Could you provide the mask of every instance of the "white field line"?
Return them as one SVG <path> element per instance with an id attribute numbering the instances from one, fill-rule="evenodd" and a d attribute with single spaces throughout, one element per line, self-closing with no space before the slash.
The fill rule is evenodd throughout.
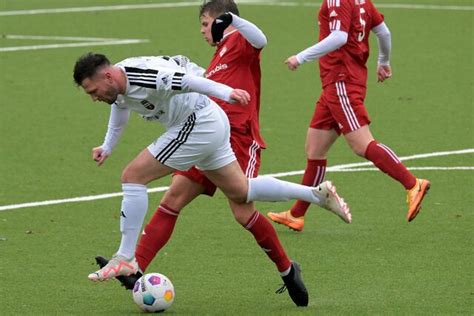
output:
<path id="1" fill-rule="evenodd" d="M 435 157 L 444 156 L 465 154 L 474 153 L 474 148 L 470 148 L 472 149 L 467 149 L 454 151 L 434 152 L 433 153 L 419 154 L 410 156 L 400 157 L 398 158 L 402 161 Z M 326 172 L 348 172 L 352 171 L 354 167 L 373 166 L 372 162 L 359 162 L 361 163 L 340 164 L 342 165 L 331 166 L 326 168 Z M 304 169 L 299 171 L 295 171 L 287 172 L 280 173 L 268 174 L 269 176 L 278 177 L 283 177 L 287 176 L 300 175 L 304 173 Z M 434 170 L 444 170 L 442 169 L 431 169 Z M 470 167 L 460 167 L 463 168 L 472 168 Z M 438 167 L 441 168 L 447 168 L 445 167 Z M 455 169 L 448 169 L 451 170 L 457 170 Z M 455 167 L 449 167 L 452 168 L 457 168 Z M 412 169 L 411 167 L 407 169 Z M 373 170 L 378 170 L 377 168 Z"/>
<path id="2" fill-rule="evenodd" d="M 114 38 L 110 38 L 88 37 L 83 37 L 61 36 L 48 36 L 26 35 L 19 35 L 9 34 L 7 35 L 3 35 L 3 38 L 8 39 L 32 40 L 47 40 L 68 41 L 106 41 L 117 40 L 121 40 L 123 39 Z"/>
<path id="3" fill-rule="evenodd" d="M 143 39 L 104 39 L 100 40 L 96 40 L 83 42 L 73 43 L 48 44 L 38 45 L 17 46 L 5 47 L 0 47 L 0 52 L 11 52 L 15 51 L 36 50 L 50 49 L 63 48 L 75 47 L 96 46 L 121 45 L 142 43 L 149 42 L 149 40 Z M 54 39 L 59 37 L 52 37 L 53 41 Z"/>
<path id="4" fill-rule="evenodd" d="M 463 171 L 470 170 L 474 170 L 474 166 L 455 166 L 451 167 L 441 166 L 430 166 L 426 167 L 407 167 L 408 170 L 419 170 L 440 171 L 454 171 L 459 170 Z M 356 172 L 375 171 L 379 171 L 379 169 L 375 167 L 368 167 L 364 168 L 357 168 L 339 169 L 331 170 L 331 172 Z"/>
<path id="5" fill-rule="evenodd" d="M 0 211 L 10 210 L 15 209 L 50 205 L 97 200 L 122 196 L 123 192 L 115 192 L 117 193 L 112 193 L 63 199 L 24 203 L 0 206 Z M 474 147 L 473 149 L 469 149 L 454 151 L 437 152 L 431 153 L 408 156 L 398 158 L 401 160 L 410 160 L 427 158 L 432 157 L 474 153 Z M 361 163 L 356 163 L 333 166 L 327 168 L 327 172 L 342 172 L 365 171 L 379 170 L 375 168 L 357 168 L 351 169 L 352 167 L 356 167 L 368 165 L 372 165 L 372 163 L 363 162 Z M 448 171 L 459 170 L 463 171 L 468 170 L 474 170 L 474 167 L 468 166 L 455 166 L 453 167 L 417 167 L 407 168 L 410 170 L 450 170 Z M 299 171 L 294 171 L 281 173 L 267 174 L 268 176 L 279 177 L 283 177 L 304 174 L 304 169 Z M 165 191 L 170 187 L 157 187 L 146 190 L 148 193 L 161 192 Z"/>
<path id="6" fill-rule="evenodd" d="M 449 5 L 409 4 L 400 4 L 398 3 L 388 4 L 376 3 L 377 8 L 401 9 L 420 10 L 433 10 L 466 11 L 470 11 L 474 10 L 474 6 L 465 6 Z M 262 0 L 258 1 L 240 1 L 241 3 L 251 5 L 261 5 L 274 6 L 293 7 L 297 7 L 301 6 L 306 7 L 319 7 L 321 3 L 310 2 L 298 3 L 299 2 L 283 1 Z"/>
<path id="7" fill-rule="evenodd" d="M 167 8 L 190 7 L 197 7 L 203 3 L 200 1 L 195 1 L 193 2 L 179 2 L 161 3 L 141 4 L 119 5 L 102 6 L 80 7 L 61 8 L 39 9 L 22 10 L 4 11 L 0 11 L 0 16 L 6 16 L 29 15 L 47 14 L 62 13 L 73 13 L 105 11 L 131 10 L 134 9 L 148 9 Z"/>
<path id="8" fill-rule="evenodd" d="M 0 11 L 0 16 L 36 15 L 41 14 L 72 13 L 108 11 L 143 9 L 174 8 L 183 7 L 197 7 L 201 5 L 203 1 L 192 1 L 190 2 L 180 2 L 158 3 L 139 4 L 119 5 L 102 6 L 80 7 L 59 8 L 20 10 Z M 474 6 L 439 5 L 407 4 L 395 4 L 378 4 L 377 7 L 382 8 L 424 10 L 441 10 L 464 11 L 470 11 L 474 10 Z M 295 7 L 299 6 L 314 7 L 319 7 L 320 3 L 313 3 L 309 2 L 305 3 L 272 1 L 265 1 L 246 0 L 242 1 L 236 1 L 240 4 L 256 5 L 279 6 L 291 6 Z"/>

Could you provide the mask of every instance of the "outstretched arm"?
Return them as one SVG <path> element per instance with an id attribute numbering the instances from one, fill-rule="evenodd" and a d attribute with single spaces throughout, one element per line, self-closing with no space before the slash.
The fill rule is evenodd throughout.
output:
<path id="1" fill-rule="evenodd" d="M 382 82 L 392 76 L 392 73 L 390 65 L 391 41 L 391 34 L 388 28 L 384 22 L 383 22 L 371 29 L 377 37 L 378 47 L 378 54 L 377 77 L 379 82 Z"/>
<path id="2" fill-rule="evenodd" d="M 182 84 L 182 90 L 185 92 L 196 92 L 210 96 L 216 97 L 230 103 L 234 103 L 237 102 L 243 105 L 247 105 L 250 100 L 250 96 L 248 92 L 244 90 L 238 89 L 234 89 L 224 84 L 219 83 L 205 78 L 192 75 L 183 75 Z"/>
<path id="3" fill-rule="evenodd" d="M 249 43 L 254 47 L 258 49 L 262 48 L 267 44 L 267 40 L 263 32 L 254 24 L 230 12 L 227 12 L 217 17 L 213 22 L 211 27 L 211 31 L 214 43 L 218 43 L 222 40 L 225 30 L 231 25 L 236 28 Z"/>
<path id="4" fill-rule="evenodd" d="M 185 68 L 187 73 L 189 73 L 197 76 L 201 76 L 201 77 L 205 75 L 205 69 L 193 62 L 189 60 L 189 58 L 185 56 L 181 55 L 176 55 L 171 57 L 178 65 Z"/>
<path id="5" fill-rule="evenodd" d="M 129 119 L 130 109 L 123 109 L 118 107 L 114 104 L 111 105 L 111 110 L 107 132 L 103 143 L 101 146 L 93 148 L 92 152 L 93 158 L 98 164 L 100 166 L 110 155 L 113 149 L 117 143 L 119 139 L 122 134 L 124 128 Z"/>
<path id="6" fill-rule="evenodd" d="M 333 51 L 338 49 L 346 44 L 348 35 L 347 32 L 341 31 L 332 31 L 328 36 L 316 44 L 302 51 L 296 55 L 288 57 L 285 62 L 290 70 L 296 70 L 302 63 L 310 61 L 315 60 Z"/>

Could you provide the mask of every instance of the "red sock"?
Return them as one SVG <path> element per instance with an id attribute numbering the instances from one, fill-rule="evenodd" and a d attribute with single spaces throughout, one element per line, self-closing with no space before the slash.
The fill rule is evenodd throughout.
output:
<path id="1" fill-rule="evenodd" d="M 400 161 L 394 152 L 390 148 L 383 144 L 378 143 L 377 141 L 373 140 L 367 147 L 365 154 L 365 157 L 369 160 L 373 162 L 376 167 L 396 180 L 402 184 L 407 190 L 413 188 L 416 183 L 416 179 L 406 168 Z"/>
<path id="2" fill-rule="evenodd" d="M 327 161 L 326 159 L 316 160 L 312 160 L 308 159 L 307 164 L 302 181 L 302 185 L 312 186 L 316 186 L 320 184 L 323 180 L 325 176 Z M 298 200 L 291 208 L 291 212 L 292 216 L 297 217 L 304 216 L 306 212 L 310 205 L 310 203 L 303 201 Z"/>
<path id="3" fill-rule="evenodd" d="M 284 250 L 278 238 L 275 230 L 271 223 L 263 216 L 256 210 L 244 227 L 251 232 L 259 245 L 273 262 L 275 263 L 279 271 L 282 272 L 286 270 L 290 267 L 291 263 Z"/>
<path id="4" fill-rule="evenodd" d="M 137 246 L 135 253 L 136 259 L 141 270 L 144 272 L 157 253 L 168 241 L 172 233 L 179 214 L 179 212 L 172 209 L 163 204 L 160 204 L 149 223 L 146 226 Z"/>

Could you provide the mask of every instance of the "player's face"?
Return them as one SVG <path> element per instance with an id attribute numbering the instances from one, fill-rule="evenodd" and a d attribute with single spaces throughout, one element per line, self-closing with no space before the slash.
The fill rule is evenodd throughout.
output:
<path id="1" fill-rule="evenodd" d="M 105 102 L 111 104 L 115 102 L 119 93 L 117 88 L 115 87 L 114 83 L 110 74 L 104 73 L 99 73 L 91 77 L 84 79 L 81 84 L 81 85 L 86 93 L 89 94 L 93 101 L 98 101 Z"/>
<path id="2" fill-rule="evenodd" d="M 207 43 L 212 46 L 216 46 L 212 39 L 211 27 L 213 22 L 215 18 L 207 13 L 203 13 L 200 18 L 201 28 L 200 26 L 200 31 L 204 38 Z"/>

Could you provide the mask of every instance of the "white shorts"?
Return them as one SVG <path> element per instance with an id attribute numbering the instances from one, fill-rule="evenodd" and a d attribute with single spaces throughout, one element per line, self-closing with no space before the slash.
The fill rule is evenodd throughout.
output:
<path id="1" fill-rule="evenodd" d="M 185 171 L 194 166 L 202 170 L 215 170 L 225 166 L 237 159 L 230 145 L 230 127 L 228 119 L 225 113 L 215 102 L 211 101 L 208 106 L 193 113 L 183 122 L 177 125 L 171 127 L 155 141 L 147 147 L 149 152 L 161 163 L 177 170 Z"/>

